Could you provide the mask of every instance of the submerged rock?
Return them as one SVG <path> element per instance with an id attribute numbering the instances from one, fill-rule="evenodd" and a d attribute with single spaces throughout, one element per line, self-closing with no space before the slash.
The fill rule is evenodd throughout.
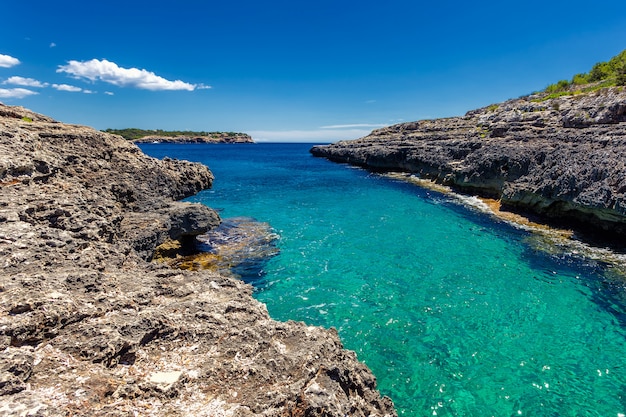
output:
<path id="1" fill-rule="evenodd" d="M 227 275 L 232 275 L 256 286 L 260 285 L 259 279 L 263 276 L 263 266 L 269 259 L 280 252 L 276 244 L 279 237 L 268 223 L 260 222 L 248 217 L 235 217 L 222 220 L 219 226 L 196 237 L 199 243 L 197 247 L 198 252 L 192 255 L 176 257 L 167 263 L 173 266 L 188 270 L 212 270 Z"/>
<path id="2" fill-rule="evenodd" d="M 183 161 L 151 159 L 123 138 L 80 126 L 63 124 L 21 108 L 0 105 L 0 318 L 0 416 L 88 416 L 166 415 L 170 416 L 395 415 L 391 401 L 377 393 L 373 374 L 352 353 L 343 349 L 336 332 L 295 322 L 282 323 L 271 320 L 264 305 L 252 298 L 252 288 L 241 281 L 211 271 L 182 271 L 151 262 L 157 246 L 176 241 L 182 246 L 220 224 L 217 213 L 205 206 L 176 201 L 211 186 L 213 176 L 207 167 Z"/>
<path id="3" fill-rule="evenodd" d="M 535 213 L 546 219 L 559 220 L 583 229 L 589 228 L 622 239 L 626 233 L 626 89 L 613 86 L 590 93 L 549 99 L 538 95 L 513 100 L 468 112 L 465 116 L 399 124 L 376 130 L 364 138 L 311 148 L 313 155 L 381 171 L 406 171 L 448 186 L 460 191 L 499 199 L 504 208 Z"/>

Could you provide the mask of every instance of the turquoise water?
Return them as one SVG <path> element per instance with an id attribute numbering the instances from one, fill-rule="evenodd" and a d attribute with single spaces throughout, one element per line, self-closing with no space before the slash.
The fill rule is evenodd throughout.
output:
<path id="1" fill-rule="evenodd" d="M 257 298 L 266 303 L 273 318 L 301 320 L 311 324 L 337 328 L 346 347 L 353 350 L 375 372 L 381 392 L 392 398 L 401 416 L 624 416 L 626 412 L 626 324 L 624 288 L 605 265 L 556 251 L 552 254 L 534 249 L 533 236 L 456 202 L 452 197 L 310 156 L 307 144 L 258 144 L 254 145 L 141 145 L 147 154 L 200 161 L 210 166 L 216 177 L 214 187 L 190 199 L 220 210 L 221 217 L 248 216 L 270 223 L 279 235 L 280 254 L 268 261 L 260 272 L 243 278 L 255 285 Z"/>

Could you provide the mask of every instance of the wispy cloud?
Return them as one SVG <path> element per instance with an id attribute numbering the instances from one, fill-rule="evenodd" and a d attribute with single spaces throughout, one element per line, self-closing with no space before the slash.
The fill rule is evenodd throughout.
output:
<path id="1" fill-rule="evenodd" d="M 51 42 L 49 46 L 51 48 L 53 48 L 57 46 L 57 44 L 53 42 Z"/>
<path id="2" fill-rule="evenodd" d="M 47 83 L 43 83 L 37 80 L 31 78 L 27 78 L 18 76 L 11 76 L 1 84 L 7 84 L 39 88 L 46 87 L 50 84 Z"/>
<path id="3" fill-rule="evenodd" d="M 385 124 L 373 124 L 361 123 L 359 124 L 344 124 L 336 125 L 322 126 L 319 128 L 324 129 L 344 129 L 365 128 L 375 128 L 387 126 L 389 125 Z"/>
<path id="4" fill-rule="evenodd" d="M 0 88 L 0 98 L 25 98 L 25 97 L 38 94 L 37 92 L 30 90 L 22 88 L 18 88 L 4 89 Z"/>
<path id="5" fill-rule="evenodd" d="M 172 81 L 164 78 L 144 69 L 119 67 L 116 63 L 106 60 L 91 59 L 93 60 L 83 62 L 72 60 L 66 65 L 59 66 L 57 73 L 66 73 L 78 79 L 85 79 L 93 82 L 98 80 L 121 87 L 132 87 L 154 91 L 167 90 L 181 90 L 192 91 L 198 88 L 211 88 L 204 85 L 192 84 L 178 80 Z"/>
<path id="6" fill-rule="evenodd" d="M 109 91 L 105 91 L 104 94 L 106 95 L 113 96 L 114 94 L 114 93 Z"/>
<path id="7" fill-rule="evenodd" d="M 66 84 L 52 84 L 52 87 L 60 91 L 73 92 L 79 92 L 83 91 L 83 89 L 79 87 Z"/>
<path id="8" fill-rule="evenodd" d="M 7 68 L 9 68 L 17 65 L 21 63 L 18 59 L 8 55 L 0 54 L 0 67 Z"/>

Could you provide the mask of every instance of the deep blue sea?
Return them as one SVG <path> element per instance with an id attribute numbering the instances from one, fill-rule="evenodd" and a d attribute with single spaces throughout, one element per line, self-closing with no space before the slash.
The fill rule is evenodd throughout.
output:
<path id="1" fill-rule="evenodd" d="M 149 155 L 199 161 L 209 166 L 215 175 L 214 187 L 190 199 L 218 209 L 222 217 L 249 216 L 270 224 L 278 235 L 279 254 L 264 264 L 262 270 L 243 278 L 254 285 L 256 297 L 266 304 L 273 319 L 296 320 L 337 329 L 347 349 L 353 350 L 376 374 L 380 391 L 392 398 L 401 416 L 587 416 L 620 417 L 626 416 L 626 299 L 622 279 L 602 262 L 588 260 L 562 249 L 538 249 L 535 236 L 462 204 L 452 196 L 443 194 L 308 155 L 310 144 L 192 145 L 145 144 L 140 147 Z"/>

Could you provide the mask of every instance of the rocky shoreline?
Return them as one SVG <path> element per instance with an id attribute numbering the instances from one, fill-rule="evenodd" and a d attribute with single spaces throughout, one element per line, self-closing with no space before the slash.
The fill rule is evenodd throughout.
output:
<path id="1" fill-rule="evenodd" d="M 132 141 L 135 143 L 205 143 L 209 144 L 226 143 L 255 143 L 251 136 L 247 134 L 241 133 L 233 134 L 223 133 L 221 134 L 214 134 L 207 136 L 177 136 L 173 137 L 163 136 L 146 136 Z"/>
<path id="2" fill-rule="evenodd" d="M 312 155 L 381 172 L 407 172 L 440 184 L 451 186 L 455 191 L 497 199 L 504 210 L 533 214 L 541 220 L 567 226 L 607 241 L 623 241 L 626 230 L 626 89 L 620 87 L 609 87 L 592 92 L 551 98 L 545 94 L 537 94 L 496 104 L 468 112 L 465 116 L 405 123 L 374 130 L 371 134 L 360 139 L 312 147 Z"/>
<path id="3" fill-rule="evenodd" d="M 183 161 L 151 159 L 123 138 L 81 126 L 64 124 L 27 110 L 0 104 L 0 363 L 0 416 L 158 416 L 396 416 L 391 399 L 379 395 L 374 376 L 353 352 L 344 350 L 336 332 L 295 322 L 284 323 L 271 320 L 264 305 L 253 299 L 251 287 L 236 279 L 206 271 L 183 271 L 150 261 L 158 247 L 174 243 L 185 246 L 199 235 L 220 225 L 216 212 L 205 206 L 177 201 L 211 186 L 214 177 L 206 166 Z"/>

